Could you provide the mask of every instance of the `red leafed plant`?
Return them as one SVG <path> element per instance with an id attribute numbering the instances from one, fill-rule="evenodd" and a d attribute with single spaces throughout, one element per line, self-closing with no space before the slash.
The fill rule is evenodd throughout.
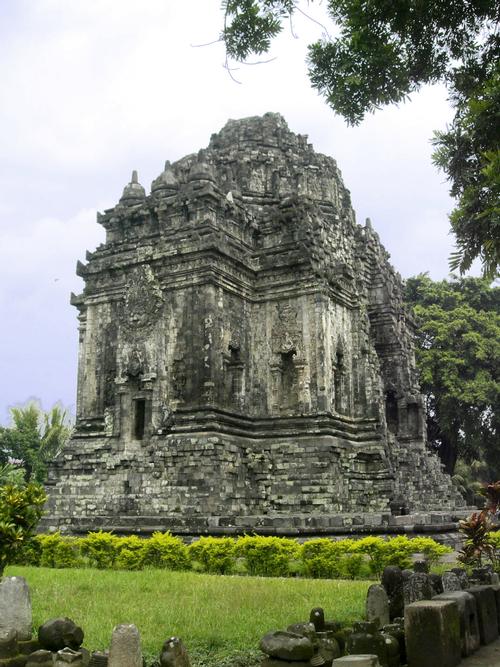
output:
<path id="1" fill-rule="evenodd" d="M 459 553 L 458 560 L 466 565 L 471 566 L 477 565 L 482 566 L 484 557 L 490 561 L 495 568 L 496 564 L 496 549 L 490 537 L 490 533 L 493 528 L 489 509 L 485 509 L 480 512 L 473 512 L 467 519 L 459 521 L 459 531 L 465 536 L 465 542 L 463 548 Z"/>
<path id="2" fill-rule="evenodd" d="M 484 484 L 481 493 L 485 498 L 485 509 L 479 512 L 475 512 L 466 519 L 459 521 L 459 530 L 465 538 L 464 548 L 459 552 L 458 560 L 467 565 L 472 566 L 477 565 L 481 566 L 484 557 L 497 569 L 497 554 L 498 540 L 493 539 L 491 533 L 495 527 L 492 522 L 491 517 L 497 515 L 500 510 L 500 481 Z"/>
<path id="3" fill-rule="evenodd" d="M 484 484 L 483 488 L 480 491 L 481 495 L 485 496 L 486 500 L 486 510 L 493 514 L 498 514 L 500 507 L 500 481 L 488 484 Z"/>

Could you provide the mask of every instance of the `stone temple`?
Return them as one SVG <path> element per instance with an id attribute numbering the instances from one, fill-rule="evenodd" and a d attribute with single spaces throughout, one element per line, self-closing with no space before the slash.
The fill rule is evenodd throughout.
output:
<path id="1" fill-rule="evenodd" d="M 383 524 L 390 515 L 459 508 L 463 502 L 435 456 L 426 447 L 424 407 L 414 361 L 412 323 L 402 301 L 402 283 L 370 223 L 358 225 L 336 161 L 315 152 L 305 136 L 292 133 L 280 114 L 229 121 L 206 148 L 166 166 L 147 194 L 134 173 L 117 205 L 97 217 L 106 230 L 106 241 L 76 269 L 85 282 L 83 294 L 71 298 L 79 312 L 80 340 L 76 430 L 68 446 L 51 467 L 49 483 L 49 517 L 46 524 L 72 531 L 101 528 L 132 531 L 225 532 L 254 528 L 301 533 L 313 528 Z"/>

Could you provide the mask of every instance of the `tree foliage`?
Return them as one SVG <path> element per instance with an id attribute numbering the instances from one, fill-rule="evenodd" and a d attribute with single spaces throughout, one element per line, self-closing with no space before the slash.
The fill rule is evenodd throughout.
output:
<path id="1" fill-rule="evenodd" d="M 451 224 L 457 240 L 457 249 L 451 259 L 451 268 L 465 272 L 476 257 L 481 258 L 485 274 L 492 276 L 498 269 L 500 257 L 498 197 L 500 184 L 499 80 L 500 66 L 499 4 L 494 0 L 428 0 L 421 2 L 406 0 L 327 0 L 326 8 L 339 29 L 339 36 L 333 39 L 326 36 L 309 46 L 308 63 L 310 80 L 334 111 L 340 114 L 351 124 L 358 124 L 366 114 L 389 104 L 400 103 L 423 85 L 441 82 L 447 86 L 456 112 L 453 123 L 447 131 L 435 134 L 435 163 L 444 170 L 451 184 L 451 194 L 459 200 L 451 216 Z M 222 34 L 228 55 L 242 62 L 252 54 L 262 54 L 268 50 L 273 38 L 277 36 L 299 8 L 295 0 L 228 0 L 223 3 L 226 18 Z"/>
<path id="2" fill-rule="evenodd" d="M 47 472 L 47 463 L 59 453 L 71 434 L 71 430 L 66 412 L 58 406 L 54 406 L 50 411 L 44 413 L 36 403 L 32 402 L 23 407 L 11 408 L 12 425 L 8 427 L 0 427 L 0 466 L 5 466 L 19 464 L 23 466 L 25 479 L 40 482 L 45 481 Z"/>
<path id="3" fill-rule="evenodd" d="M 486 279 L 465 278 L 434 282 L 425 274 L 407 280 L 406 299 L 413 309 L 417 322 L 417 362 L 420 372 L 421 386 L 427 402 L 427 425 L 430 444 L 436 447 L 448 471 L 452 474 L 458 456 L 466 461 L 483 460 L 488 466 L 491 480 L 500 478 L 500 304 L 500 289 L 491 287 Z"/>

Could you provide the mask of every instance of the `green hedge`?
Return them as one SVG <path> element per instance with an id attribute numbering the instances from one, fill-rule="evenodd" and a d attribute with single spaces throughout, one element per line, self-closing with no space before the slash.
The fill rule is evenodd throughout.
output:
<path id="1" fill-rule="evenodd" d="M 88 567 L 108 569 L 138 570 L 149 567 L 176 570 L 193 569 L 215 574 L 235 573 L 262 576 L 304 576 L 314 578 L 346 578 L 355 579 L 371 576 L 379 576 L 387 565 L 398 565 L 403 568 L 411 566 L 414 553 L 421 553 L 431 566 L 436 565 L 442 556 L 452 550 L 427 537 L 409 538 L 403 535 L 387 539 L 371 536 L 356 540 L 352 539 L 334 540 L 327 538 L 310 539 L 302 544 L 293 539 L 260 536 L 226 537 L 202 537 L 188 546 L 181 539 L 168 533 L 155 532 L 149 540 L 133 536 L 120 537 L 111 533 L 99 531 L 90 533 L 81 538 L 62 536 L 59 532 L 36 536 L 24 549 L 17 563 L 55 568 Z"/>

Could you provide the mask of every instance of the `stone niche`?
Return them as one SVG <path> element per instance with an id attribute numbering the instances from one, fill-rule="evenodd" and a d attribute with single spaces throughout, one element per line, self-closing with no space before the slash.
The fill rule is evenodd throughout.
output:
<path id="1" fill-rule="evenodd" d="M 426 449 L 424 408 L 414 361 L 412 322 L 402 303 L 402 284 L 369 221 L 358 225 L 335 160 L 315 152 L 305 136 L 293 134 L 279 113 L 228 122 L 205 149 L 166 166 L 147 195 L 134 172 L 117 206 L 97 216 L 107 233 L 106 241 L 76 267 L 86 286 L 71 302 L 79 311 L 80 340 L 76 429 L 72 440 L 50 468 L 48 525 L 74 531 L 96 528 L 209 530 L 211 526 L 263 526 L 271 516 L 283 527 L 300 527 L 317 517 L 354 513 L 383 513 L 403 504 L 405 512 L 452 509 L 463 504 L 435 456 Z"/>

